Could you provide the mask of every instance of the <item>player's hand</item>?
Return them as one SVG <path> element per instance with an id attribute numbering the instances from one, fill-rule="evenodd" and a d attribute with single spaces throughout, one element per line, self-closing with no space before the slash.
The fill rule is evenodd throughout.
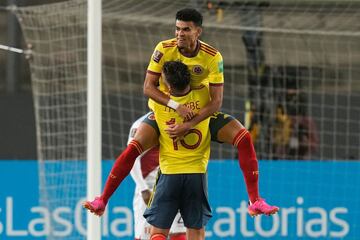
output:
<path id="1" fill-rule="evenodd" d="M 150 200 L 152 192 L 151 191 L 147 189 L 147 190 L 142 191 L 141 194 L 144 201 L 146 205 L 147 205 Z"/>
<path id="2" fill-rule="evenodd" d="M 176 138 L 180 139 L 181 138 L 190 130 L 192 126 L 187 122 L 185 122 L 181 124 L 174 124 L 168 125 L 168 128 L 164 130 L 169 134 L 170 138 Z"/>
<path id="3" fill-rule="evenodd" d="M 184 118 L 184 121 L 188 121 L 192 119 L 195 115 L 195 113 L 189 108 L 184 105 L 179 105 L 179 106 L 176 110 L 176 111 L 180 116 Z"/>

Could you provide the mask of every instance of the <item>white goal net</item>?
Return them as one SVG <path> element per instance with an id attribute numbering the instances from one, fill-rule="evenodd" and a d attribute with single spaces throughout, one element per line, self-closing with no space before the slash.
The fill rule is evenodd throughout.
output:
<path id="1" fill-rule="evenodd" d="M 133 121 L 147 112 L 147 99 L 143 96 L 142 88 L 147 65 L 156 43 L 174 36 L 174 17 L 177 10 L 186 7 L 195 7 L 204 14 L 204 28 L 202 39 L 219 50 L 223 54 L 225 77 L 223 111 L 236 117 L 251 131 L 259 159 L 266 160 L 282 159 L 298 161 L 303 160 L 360 160 L 360 2 L 346 1 L 289 1 L 225 1 L 212 3 L 203 1 L 127 0 L 103 0 L 103 46 L 102 63 L 103 79 L 102 134 L 103 138 L 102 151 L 103 159 L 114 159 L 127 143 L 128 131 Z M 35 107 L 41 191 L 41 203 L 52 209 L 66 203 L 75 207 L 75 214 L 66 214 L 77 230 L 53 220 L 49 239 L 61 239 L 65 236 L 64 229 L 72 233 L 68 239 L 83 239 L 84 223 L 76 223 L 75 218 L 85 219 L 78 203 L 86 191 L 86 67 L 86 0 L 72 0 L 53 4 L 17 8 L 15 12 L 21 25 L 26 42 L 32 51 L 30 66 Z M 231 146 L 212 144 L 212 159 L 236 159 L 236 151 Z M 286 189 L 284 179 L 271 175 L 275 179 L 269 180 L 269 184 L 277 184 L 280 189 Z M 335 194 L 328 197 L 336 199 Z M 302 169 L 305 173 L 311 170 Z"/>

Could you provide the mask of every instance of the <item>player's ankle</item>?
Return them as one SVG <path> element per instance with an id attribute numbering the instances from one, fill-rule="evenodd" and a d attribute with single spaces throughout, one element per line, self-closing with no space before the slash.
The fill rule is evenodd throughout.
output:
<path id="1" fill-rule="evenodd" d="M 106 198 L 101 195 L 99 196 L 99 200 L 101 200 L 104 204 L 106 206 L 108 202 L 108 200 Z"/>

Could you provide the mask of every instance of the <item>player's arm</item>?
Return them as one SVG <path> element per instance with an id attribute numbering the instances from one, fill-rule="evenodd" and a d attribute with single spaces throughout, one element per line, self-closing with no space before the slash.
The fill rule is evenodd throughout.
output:
<path id="1" fill-rule="evenodd" d="M 144 85 L 143 89 L 144 95 L 163 105 L 173 108 L 177 113 L 185 119 L 188 120 L 192 118 L 195 115 L 193 111 L 189 108 L 184 105 L 179 104 L 176 102 L 170 99 L 170 97 L 165 94 L 157 88 L 159 80 L 160 74 L 154 73 L 148 71 L 145 78 Z"/>
<path id="2" fill-rule="evenodd" d="M 165 94 L 158 89 L 160 76 L 161 76 L 162 68 L 165 62 L 164 50 L 160 42 L 156 47 L 151 58 L 147 71 L 144 82 L 143 91 L 144 95 L 161 104 L 172 108 L 177 111 L 177 113 L 185 119 L 190 119 L 195 115 L 191 109 L 172 100 Z"/>
<path id="3" fill-rule="evenodd" d="M 223 82 L 224 78 L 223 73 L 223 61 L 222 57 L 220 53 L 218 53 L 210 65 L 209 83 L 210 100 L 206 106 L 201 109 L 195 117 L 188 121 L 182 124 L 178 125 L 172 125 L 166 130 L 171 137 L 180 137 L 184 135 L 188 131 L 200 122 L 212 115 L 216 112 L 219 111 L 222 105 L 223 97 Z"/>
<path id="4" fill-rule="evenodd" d="M 223 100 L 223 84 L 219 84 L 217 85 L 210 85 L 209 89 L 210 95 L 210 100 L 207 105 L 200 109 L 198 113 L 194 118 L 189 121 L 188 122 L 190 128 L 194 127 L 196 125 L 210 116 L 211 116 L 216 112 L 218 112 L 221 108 Z"/>
<path id="5" fill-rule="evenodd" d="M 210 92 L 210 96 L 211 98 L 207 105 L 202 108 L 195 116 L 194 118 L 181 124 L 177 124 L 169 125 L 169 127 L 165 130 L 169 135 L 171 137 L 181 137 L 187 133 L 190 129 L 194 127 L 199 123 L 215 113 L 215 112 L 219 111 L 222 105 L 223 95 L 223 86 L 224 85 L 220 84 L 218 85 L 214 85 L 209 88 Z"/>
<path id="6" fill-rule="evenodd" d="M 160 73 L 151 72 L 148 70 L 146 74 L 144 83 L 143 90 L 144 95 L 148 97 L 161 104 L 166 106 L 170 98 L 166 94 L 159 90 L 157 86 L 158 86 L 159 83 Z"/>

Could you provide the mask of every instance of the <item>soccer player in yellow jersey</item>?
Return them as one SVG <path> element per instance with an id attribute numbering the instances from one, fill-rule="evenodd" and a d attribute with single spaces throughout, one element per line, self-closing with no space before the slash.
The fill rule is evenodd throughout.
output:
<path id="1" fill-rule="evenodd" d="M 152 226 L 150 231 L 152 240 L 165 240 L 168 234 L 170 227 L 177 212 L 180 211 L 182 217 L 187 230 L 187 239 L 198 240 L 204 239 L 205 235 L 204 227 L 211 216 L 211 210 L 208 202 L 207 193 L 207 184 L 206 173 L 210 152 L 210 143 L 209 118 L 205 119 L 196 125 L 180 139 L 172 138 L 166 133 L 167 126 L 176 123 L 182 123 L 183 119 L 173 109 L 158 103 L 154 103 L 153 108 L 159 132 L 160 152 L 159 156 L 160 170 L 152 198 L 144 215 L 146 219 Z M 195 89 L 190 89 L 190 75 L 186 65 L 178 61 L 169 61 L 164 63 L 163 72 L 165 83 L 168 87 L 170 98 L 179 103 L 188 106 L 193 110 L 195 114 L 207 104 L 210 100 L 208 90 L 205 86 L 200 86 Z"/>
<path id="2" fill-rule="evenodd" d="M 238 149 L 238 161 L 243 174 L 249 199 L 248 213 L 252 216 L 263 214 L 269 215 L 276 213 L 280 208 L 268 204 L 260 197 L 258 183 L 258 162 L 251 137 L 249 133 L 240 122 L 233 117 L 219 111 L 222 105 L 224 80 L 223 71 L 223 61 L 220 52 L 213 47 L 199 40 L 202 30 L 202 16 L 196 9 L 183 9 L 177 12 L 175 22 L 175 38 L 160 42 L 156 47 L 151 58 L 145 78 L 144 85 L 144 94 L 152 99 L 148 106 L 152 107 L 153 101 L 173 109 L 186 121 L 169 125 L 166 131 L 170 137 L 179 137 L 183 136 L 199 123 L 210 116 L 210 121 L 209 125 L 212 141 L 231 144 Z M 127 147 L 117 159 L 110 173 L 101 196 L 88 204 L 94 213 L 99 214 L 103 213 L 102 207 L 106 205 L 111 196 L 123 179 L 130 171 L 135 159 L 145 150 L 158 144 L 157 124 L 155 120 L 147 118 L 139 127 L 133 141 Z M 178 102 L 167 95 L 167 88 L 161 76 L 162 69 L 165 61 L 179 60 L 186 64 L 191 74 L 191 87 L 195 88 L 202 84 L 209 88 L 210 101 L 201 109 L 197 113 L 187 106 Z"/>
<path id="3" fill-rule="evenodd" d="M 155 102 L 152 109 L 153 109 L 159 132 L 160 152 L 160 156 L 159 160 L 162 173 L 167 174 L 190 173 L 205 173 L 210 153 L 210 139 L 209 124 L 210 118 L 206 118 L 191 129 L 180 139 L 170 137 L 166 132 L 168 126 L 177 123 L 183 123 L 184 119 L 180 116 L 171 108 Z M 190 81 L 190 75 L 185 64 L 178 61 L 170 61 L 165 63 L 163 69 L 164 75 L 168 76 L 168 85 L 174 85 L 169 91 L 171 99 L 190 108 L 196 113 L 208 103 L 210 99 L 208 89 L 204 86 L 199 86 L 192 90 L 189 85 Z"/>

